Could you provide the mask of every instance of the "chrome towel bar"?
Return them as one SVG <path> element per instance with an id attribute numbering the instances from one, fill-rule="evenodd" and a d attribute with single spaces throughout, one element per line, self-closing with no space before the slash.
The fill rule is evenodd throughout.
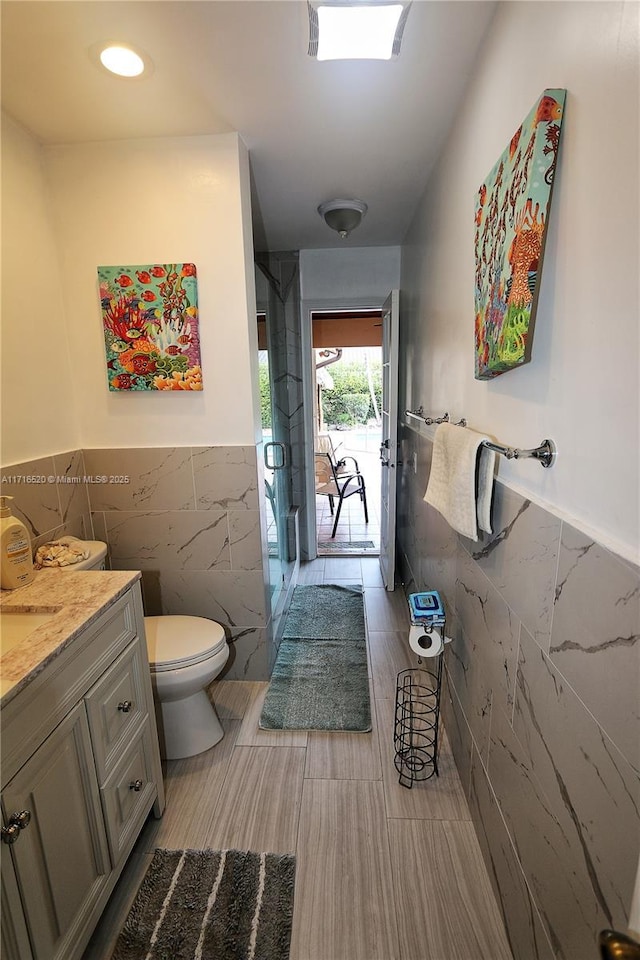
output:
<path id="1" fill-rule="evenodd" d="M 445 412 L 441 417 L 433 418 L 424 416 L 423 406 L 421 406 L 415 411 L 405 410 L 405 416 L 422 421 L 427 425 L 440 424 L 445 422 L 449 422 L 449 413 Z M 466 419 L 461 420 L 456 422 L 455 425 L 466 426 Z"/>
<path id="2" fill-rule="evenodd" d="M 545 469 L 553 465 L 557 454 L 557 449 L 553 440 L 545 439 L 538 447 L 529 449 L 514 448 L 489 441 L 484 441 L 484 446 L 509 459 L 537 459 Z M 405 416 L 423 422 L 427 425 L 440 424 L 449 421 L 449 413 L 445 412 L 440 418 L 426 417 L 421 405 L 416 411 L 405 410 Z M 453 424 L 466 427 L 467 423 L 465 417 Z"/>
<path id="3" fill-rule="evenodd" d="M 538 447 L 530 449 L 513 448 L 488 441 L 484 441 L 483 445 L 488 448 L 504 456 L 508 459 L 523 459 L 530 458 L 537 459 L 543 467 L 547 468 L 552 465 L 557 454 L 556 444 L 551 439 L 545 439 Z"/>

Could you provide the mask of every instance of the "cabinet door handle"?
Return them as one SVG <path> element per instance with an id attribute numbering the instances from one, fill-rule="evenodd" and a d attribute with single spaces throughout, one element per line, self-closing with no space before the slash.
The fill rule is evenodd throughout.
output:
<path id="1" fill-rule="evenodd" d="M 19 837 L 20 831 L 20 827 L 14 823 L 10 823 L 7 827 L 3 827 L 1 831 L 1 838 L 3 843 L 8 844 L 12 844 L 16 842 Z"/>
<path id="2" fill-rule="evenodd" d="M 637 960 L 640 956 L 640 945 L 636 940 L 629 937 L 626 934 L 610 930 L 605 930 L 600 933 L 599 938 L 600 954 L 603 960 Z"/>
<path id="3" fill-rule="evenodd" d="M 128 713 L 132 709 L 133 705 L 132 701 L 124 700 L 119 703 L 117 709 L 124 713 Z"/>
<path id="4" fill-rule="evenodd" d="M 143 781 L 141 779 L 137 779 L 129 784 L 129 789 L 138 792 L 142 789 L 143 785 Z"/>
<path id="5" fill-rule="evenodd" d="M 0 833 L 2 841 L 7 844 L 12 844 L 16 842 L 19 837 L 21 830 L 26 828 L 29 824 L 31 819 L 31 813 L 28 809 L 11 815 L 7 828 L 3 827 Z"/>

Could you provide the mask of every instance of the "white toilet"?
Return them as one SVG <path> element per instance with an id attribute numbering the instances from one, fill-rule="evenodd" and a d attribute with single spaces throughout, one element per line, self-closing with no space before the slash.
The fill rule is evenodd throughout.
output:
<path id="1" fill-rule="evenodd" d="M 223 736 L 223 730 L 205 689 L 222 670 L 229 656 L 229 648 L 222 626 L 215 621 L 200 617 L 168 615 L 144 617 L 146 638 L 162 753 L 164 759 L 181 759 L 201 753 L 216 744 Z M 62 569 L 71 570 L 104 570 L 107 545 L 100 541 L 76 541 L 91 553 L 87 559 Z M 76 538 L 62 538 L 72 542 Z"/>
<path id="2" fill-rule="evenodd" d="M 229 648 L 222 626 L 217 622 L 199 617 L 168 615 L 145 618 L 145 629 L 154 697 L 160 709 L 157 716 L 162 755 L 167 759 L 177 759 L 196 755 L 215 745 L 223 736 L 223 729 L 205 690 L 222 670 L 229 656 Z"/>

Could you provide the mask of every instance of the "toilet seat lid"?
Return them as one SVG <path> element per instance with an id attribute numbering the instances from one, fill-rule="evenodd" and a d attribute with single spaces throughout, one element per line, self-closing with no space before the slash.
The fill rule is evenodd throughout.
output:
<path id="1" fill-rule="evenodd" d="M 222 626 L 217 622 L 201 617 L 169 615 L 144 618 L 148 656 L 151 668 L 157 671 L 168 670 L 195 664 L 209 657 L 225 646 L 226 638 Z"/>

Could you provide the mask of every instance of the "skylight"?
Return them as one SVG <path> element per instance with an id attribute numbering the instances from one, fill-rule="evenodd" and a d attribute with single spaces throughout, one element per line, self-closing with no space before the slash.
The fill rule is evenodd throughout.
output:
<path id="1" fill-rule="evenodd" d="M 319 60 L 352 59 L 377 59 L 388 60 L 399 53 L 402 32 L 408 11 L 408 3 L 360 3 L 352 5 L 322 2 L 309 4 L 310 26 L 309 53 Z"/>

